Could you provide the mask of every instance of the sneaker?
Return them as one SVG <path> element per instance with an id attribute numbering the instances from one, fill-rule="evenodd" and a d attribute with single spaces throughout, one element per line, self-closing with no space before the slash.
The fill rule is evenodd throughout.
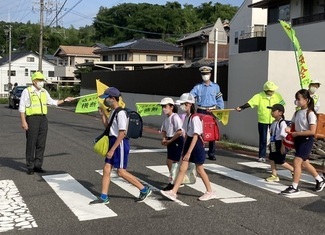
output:
<path id="1" fill-rule="evenodd" d="M 279 180 L 279 177 L 272 174 L 271 176 L 265 179 L 267 182 L 279 182 L 280 178 Z"/>
<path id="2" fill-rule="evenodd" d="M 315 190 L 316 192 L 320 192 L 324 189 L 325 183 L 324 178 L 323 181 L 320 181 L 316 180 L 316 185 Z"/>
<path id="3" fill-rule="evenodd" d="M 34 174 L 34 170 L 32 169 L 27 169 L 26 173 L 29 175 L 33 175 Z"/>
<path id="4" fill-rule="evenodd" d="M 177 197 L 176 192 L 175 194 L 172 190 L 166 191 L 160 190 L 160 193 L 167 198 L 173 201 L 175 201 Z"/>
<path id="5" fill-rule="evenodd" d="M 152 192 L 152 191 L 148 186 L 144 186 L 146 187 L 146 192 L 142 192 L 140 191 L 139 197 L 136 199 L 134 200 L 137 202 L 143 202 Z"/>
<path id="6" fill-rule="evenodd" d="M 97 199 L 90 202 L 89 201 L 89 205 L 98 204 L 108 204 L 109 202 L 109 197 L 107 197 L 104 201 L 101 197 L 97 197 Z"/>
<path id="7" fill-rule="evenodd" d="M 203 201 L 211 200 L 212 199 L 216 199 L 217 197 L 216 198 L 216 193 L 214 192 L 207 192 L 200 197 L 199 198 L 198 200 Z"/>
<path id="8" fill-rule="evenodd" d="M 41 173 L 46 173 L 46 171 L 40 167 L 34 167 L 34 172 Z"/>
<path id="9" fill-rule="evenodd" d="M 166 191 L 168 191 L 173 189 L 174 185 L 170 183 L 163 189 L 161 190 Z"/>
<path id="10" fill-rule="evenodd" d="M 266 162 L 266 159 L 261 157 L 256 161 L 261 162 Z"/>
<path id="11" fill-rule="evenodd" d="M 284 195 L 290 195 L 299 194 L 300 192 L 299 188 L 297 186 L 297 189 L 294 189 L 292 185 L 291 185 L 283 191 L 281 191 L 281 194 Z"/>

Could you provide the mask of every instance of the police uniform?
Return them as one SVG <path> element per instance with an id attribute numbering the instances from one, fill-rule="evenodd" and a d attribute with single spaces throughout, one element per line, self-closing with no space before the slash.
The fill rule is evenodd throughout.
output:
<path id="1" fill-rule="evenodd" d="M 224 103 L 221 91 L 219 85 L 209 80 L 207 83 L 204 81 L 194 86 L 190 93 L 195 97 L 197 106 L 197 112 L 200 113 L 206 114 L 213 115 L 209 110 L 220 109 L 224 109 Z M 215 141 L 211 141 L 210 143 L 209 141 L 209 149 L 208 153 L 209 159 L 214 160 L 215 160 L 215 152 L 216 148 Z M 199 68 L 199 70 L 203 76 L 204 75 L 211 74 L 212 68 L 208 66 L 203 66 Z"/>

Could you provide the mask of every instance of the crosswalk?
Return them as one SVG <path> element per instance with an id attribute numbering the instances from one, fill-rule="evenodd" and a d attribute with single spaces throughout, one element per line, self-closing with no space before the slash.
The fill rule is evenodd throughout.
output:
<path id="1" fill-rule="evenodd" d="M 97 198 L 91 192 L 69 173 L 60 174 L 46 175 L 42 176 L 45 182 L 51 187 L 54 192 L 71 211 L 74 216 L 80 221 L 86 221 L 120 216 L 124 213 L 112 210 L 110 204 L 106 205 L 89 205 L 89 202 Z M 37 224 L 20 194 L 13 180 L 0 180 L 0 232 L 5 232 L 15 229 L 36 228 Z M 265 179 L 243 172 L 245 171 L 236 170 L 217 164 L 205 164 L 204 167 L 207 172 L 228 178 L 257 188 L 268 193 L 276 195 L 286 188 L 286 185 L 276 182 L 266 182 Z M 159 190 L 155 185 L 150 184 L 144 180 L 139 178 L 142 183 L 150 186 L 153 192 L 142 204 L 148 207 L 154 211 L 161 211 L 170 209 L 176 204 L 182 207 L 190 207 L 193 202 L 189 202 L 188 198 L 183 195 L 174 202 L 167 201 L 160 195 Z M 217 195 L 217 199 L 223 203 L 255 203 L 258 199 L 253 195 L 245 195 L 239 192 L 237 188 L 228 188 L 224 186 L 218 185 L 218 182 L 211 182 L 211 186 Z M 139 190 L 113 172 L 111 178 L 111 182 L 135 198 L 139 196 Z M 169 175 L 167 166 L 163 165 L 152 165 L 147 167 L 153 175 L 157 174 L 163 176 L 166 180 Z M 252 162 L 237 162 L 238 165 L 251 168 L 262 169 L 266 171 L 270 171 L 269 165 L 264 163 Z M 197 178 L 196 184 L 186 185 L 186 189 L 180 190 L 194 190 L 204 194 L 205 187 L 201 179 Z M 304 191 L 297 195 L 286 196 L 290 199 L 299 198 L 317 197 L 319 195 Z M 302 174 L 302 181 L 307 183 L 314 184 L 314 179 L 308 175 Z M 291 176 L 290 172 L 283 170 L 278 170 L 279 175 L 290 180 Z M 101 181 L 102 170 L 95 170 L 98 174 L 98 180 Z M 161 181 L 156 183 L 161 186 Z"/>

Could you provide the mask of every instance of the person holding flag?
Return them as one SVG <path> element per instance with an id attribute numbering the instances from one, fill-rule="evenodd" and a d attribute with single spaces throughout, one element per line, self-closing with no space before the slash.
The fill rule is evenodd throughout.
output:
<path id="1" fill-rule="evenodd" d="M 309 85 L 309 90 L 308 88 L 311 97 L 313 98 L 314 102 L 314 108 L 315 112 L 319 112 L 318 111 L 320 107 L 320 98 L 318 94 L 316 94 L 316 92 L 320 86 L 321 84 L 320 82 L 316 80 L 312 80 L 310 84 Z"/>

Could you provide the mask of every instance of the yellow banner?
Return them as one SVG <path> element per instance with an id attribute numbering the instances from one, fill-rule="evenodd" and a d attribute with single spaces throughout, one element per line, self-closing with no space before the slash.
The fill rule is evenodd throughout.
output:
<path id="1" fill-rule="evenodd" d="M 107 85 L 99 81 L 101 80 L 97 79 L 96 80 L 97 93 L 98 95 L 99 96 L 103 94 L 107 88 L 110 88 Z M 100 106 L 103 107 L 104 107 L 104 111 L 107 116 L 108 116 L 110 111 L 109 112 L 109 108 L 105 106 L 103 102 L 104 102 L 104 99 L 101 99 L 98 97 L 98 101 Z M 125 103 L 123 101 L 122 97 L 119 97 L 119 106 L 123 108 L 125 107 Z"/>
<path id="2" fill-rule="evenodd" d="M 79 100 L 76 107 L 75 113 L 87 113 L 94 112 L 98 111 L 98 104 L 97 97 L 97 93 L 92 94 L 86 95 L 79 97 L 78 96 Z"/>
<path id="3" fill-rule="evenodd" d="M 136 107 L 137 111 L 141 117 L 147 116 L 160 115 L 162 114 L 162 106 L 157 102 L 147 102 L 143 103 L 136 103 Z"/>
<path id="4" fill-rule="evenodd" d="M 212 110 L 213 115 L 224 125 L 227 125 L 228 123 L 230 111 L 234 110 L 232 109 L 223 109 L 221 110 Z"/>
<path id="5" fill-rule="evenodd" d="M 310 85 L 311 80 L 308 68 L 307 67 L 300 44 L 295 34 L 295 30 L 293 29 L 292 29 L 291 25 L 284 21 L 280 20 L 280 24 L 281 24 L 288 37 L 290 38 L 293 43 L 295 49 L 297 64 L 299 75 L 301 88 L 308 89 L 309 83 Z"/>

